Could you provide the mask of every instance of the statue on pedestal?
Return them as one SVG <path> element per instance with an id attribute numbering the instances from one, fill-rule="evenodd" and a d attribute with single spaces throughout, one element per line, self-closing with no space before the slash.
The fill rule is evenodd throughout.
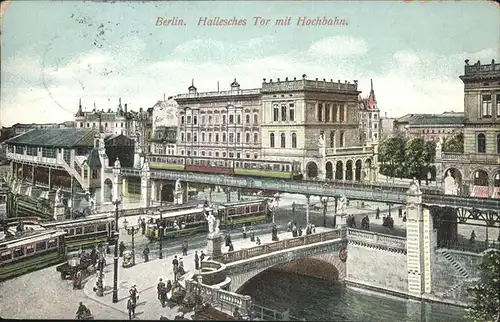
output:
<path id="1" fill-rule="evenodd" d="M 205 219 L 207 220 L 208 224 L 209 235 L 214 235 L 218 233 L 219 231 L 219 225 L 217 220 L 211 211 L 210 212 L 205 212 Z"/>
<path id="2" fill-rule="evenodd" d="M 326 155 L 326 144 L 324 136 L 324 134 L 320 134 L 318 142 L 319 153 L 321 157 L 325 157 Z"/>
<path id="3" fill-rule="evenodd" d="M 345 196 L 341 196 L 338 202 L 337 207 L 337 214 L 342 215 L 344 215 L 346 211 L 347 202 L 347 198 Z"/>
<path id="4" fill-rule="evenodd" d="M 62 190 L 63 189 L 59 188 L 56 190 L 55 199 L 55 206 L 59 206 L 62 205 Z"/>
<path id="5" fill-rule="evenodd" d="M 455 180 L 451 175 L 450 170 L 448 170 L 446 176 L 446 177 L 444 180 L 444 186 L 445 194 L 454 195 L 458 195 L 458 186 Z"/>
<path id="6" fill-rule="evenodd" d="M 120 158 L 116 158 L 116 160 L 114 164 L 115 169 L 116 168 L 120 168 L 121 166 L 119 159 Z"/>

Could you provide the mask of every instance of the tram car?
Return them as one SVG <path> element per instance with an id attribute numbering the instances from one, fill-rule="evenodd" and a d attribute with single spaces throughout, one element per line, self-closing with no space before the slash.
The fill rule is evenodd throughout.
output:
<path id="1" fill-rule="evenodd" d="M 218 214 L 221 221 L 220 227 L 229 228 L 236 227 L 258 223 L 264 223 L 272 221 L 272 214 L 270 208 L 270 203 L 268 199 L 255 199 L 257 200 L 237 201 L 239 202 L 225 203 L 218 208 Z"/>
<path id="2" fill-rule="evenodd" d="M 65 260 L 65 253 L 64 238 L 65 232 L 56 230 L 48 231 L 27 231 L 23 233 L 21 237 L 17 238 L 6 239 L 0 240 L 0 282 L 33 271 L 47 267 L 61 262 Z"/>
<path id="3" fill-rule="evenodd" d="M 115 225 L 114 215 L 110 213 L 111 214 L 106 214 L 90 215 L 83 219 L 69 220 L 44 224 L 40 225 L 47 229 L 57 229 L 66 232 L 65 240 L 66 248 L 66 252 L 74 251 L 81 249 L 90 248 L 95 245 L 110 243 L 114 243 L 114 238 L 113 233 Z"/>
<path id="4" fill-rule="evenodd" d="M 278 161 L 261 161 L 253 159 L 213 158 L 157 155 L 150 155 L 148 158 L 151 169 L 158 169 L 178 171 L 183 171 L 207 173 L 223 174 L 241 176 L 249 176 L 284 179 L 302 179 L 302 175 L 301 171 L 300 162 L 294 161 L 290 162 Z"/>

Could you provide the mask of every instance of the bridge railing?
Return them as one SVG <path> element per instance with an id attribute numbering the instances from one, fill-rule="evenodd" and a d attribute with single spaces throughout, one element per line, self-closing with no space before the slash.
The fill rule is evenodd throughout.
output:
<path id="1" fill-rule="evenodd" d="M 219 260 L 226 264 L 229 263 L 247 259 L 258 256 L 282 250 L 306 245 L 334 239 L 341 239 L 341 229 L 337 229 L 335 230 L 297 237 L 291 239 L 287 239 L 267 244 L 245 249 L 224 253 L 219 257 L 214 260 Z"/>
<path id="2" fill-rule="evenodd" d="M 402 249 L 406 249 L 406 238 L 404 237 L 395 236 L 383 234 L 378 233 L 369 231 L 347 228 L 347 239 L 350 240 L 365 242 L 378 245 Z"/>
<path id="3" fill-rule="evenodd" d="M 493 241 L 473 241 L 475 242 L 465 241 L 448 240 L 446 241 L 441 241 L 437 244 L 439 248 L 444 248 L 452 250 L 464 251 L 474 253 L 480 253 L 486 250 L 491 248 L 500 250 L 500 243 Z"/>

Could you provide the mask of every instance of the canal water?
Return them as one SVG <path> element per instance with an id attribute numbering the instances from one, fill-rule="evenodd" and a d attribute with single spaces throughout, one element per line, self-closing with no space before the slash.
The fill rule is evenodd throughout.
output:
<path id="1" fill-rule="evenodd" d="M 367 292 L 346 287 L 340 283 L 333 283 L 318 279 L 279 271 L 271 269 L 257 276 L 239 292 L 251 296 L 255 303 L 262 306 L 282 311 L 288 309 L 293 316 L 310 321 L 316 320 L 329 321 L 435 321 L 443 322 L 448 321 L 452 322 L 467 321 L 464 317 L 466 311 L 462 308 L 441 304 L 425 303 L 425 316 L 414 315 L 415 307 L 420 307 L 419 303 L 412 301 L 413 305 L 408 305 L 408 300 L 377 293 Z"/>

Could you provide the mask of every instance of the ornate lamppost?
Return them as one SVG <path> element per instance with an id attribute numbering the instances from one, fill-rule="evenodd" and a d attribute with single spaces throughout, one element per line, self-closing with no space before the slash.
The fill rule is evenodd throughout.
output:
<path id="1" fill-rule="evenodd" d="M 114 270 L 113 289 L 112 303 L 117 303 L 118 301 L 118 257 L 119 259 L 118 252 L 118 248 L 119 236 L 118 221 L 119 219 L 118 208 L 121 203 L 121 200 L 116 200 L 111 203 L 116 206 L 115 207 L 115 228 L 114 233 L 113 231 L 115 241 L 114 258 Z M 115 170 L 114 168 L 113 171 Z"/>
<path id="2" fill-rule="evenodd" d="M 132 236 L 132 265 L 135 265 L 135 244 L 134 237 L 137 231 L 138 233 L 139 229 L 140 228 L 136 228 L 133 226 L 129 228 L 126 228 L 128 236 Z"/>

